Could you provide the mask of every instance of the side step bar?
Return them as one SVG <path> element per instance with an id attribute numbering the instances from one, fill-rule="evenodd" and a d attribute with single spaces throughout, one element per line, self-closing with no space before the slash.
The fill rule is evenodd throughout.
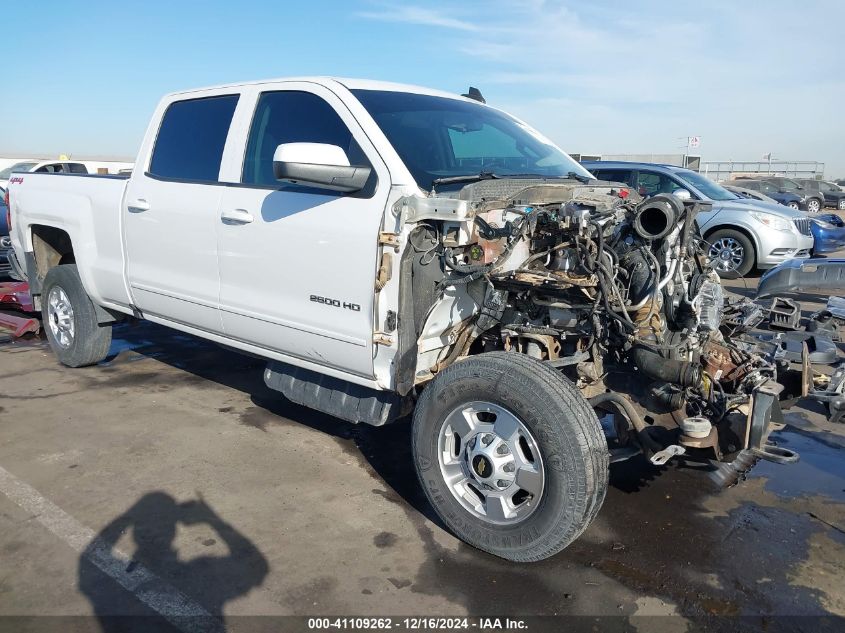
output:
<path id="1" fill-rule="evenodd" d="M 393 421 L 409 413 L 413 404 L 412 399 L 389 391 L 379 391 L 345 381 L 309 370 L 272 360 L 264 371 L 265 384 L 271 389 L 281 392 L 287 399 L 293 402 L 354 423 L 366 423 L 377 427 Z"/>

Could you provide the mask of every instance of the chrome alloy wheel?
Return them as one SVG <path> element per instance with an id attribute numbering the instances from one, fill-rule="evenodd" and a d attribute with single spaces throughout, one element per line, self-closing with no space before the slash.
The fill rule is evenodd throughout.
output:
<path id="1" fill-rule="evenodd" d="M 720 271 L 727 272 L 737 270 L 741 265 L 745 256 L 745 250 L 742 244 L 733 238 L 729 237 L 723 237 L 711 245 L 709 252 L 709 258 L 714 261 L 715 268 Z"/>
<path id="2" fill-rule="evenodd" d="M 538 445 L 527 427 L 510 411 L 489 402 L 475 401 L 463 405 L 450 413 L 443 422 L 438 436 L 438 454 L 441 473 L 449 489 L 457 501 L 472 514 L 490 523 L 499 525 L 520 523 L 535 511 L 543 495 L 545 480 L 543 461 Z"/>
<path id="3" fill-rule="evenodd" d="M 62 348 L 69 348 L 73 342 L 75 330 L 73 308 L 64 290 L 59 286 L 54 286 L 50 291 L 48 297 L 48 307 L 49 327 L 54 339 Z"/>
<path id="4" fill-rule="evenodd" d="M 813 199 L 809 200 L 807 204 L 809 212 L 814 213 L 818 213 L 821 208 L 821 204 L 817 199 L 813 198 Z"/>

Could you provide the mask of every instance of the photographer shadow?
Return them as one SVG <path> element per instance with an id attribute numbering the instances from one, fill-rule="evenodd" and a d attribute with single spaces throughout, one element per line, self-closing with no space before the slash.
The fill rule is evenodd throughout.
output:
<path id="1" fill-rule="evenodd" d="M 145 494 L 124 513 L 109 523 L 88 545 L 79 558 L 78 577 L 79 589 L 88 598 L 104 633 L 154 631 L 178 631 L 193 630 L 224 631 L 223 608 L 226 603 L 261 585 L 270 569 L 267 560 L 252 542 L 224 520 L 201 498 L 180 504 L 166 492 L 156 491 Z M 205 524 L 219 537 L 206 539 L 200 544 L 210 547 L 220 541 L 229 550 L 227 555 L 205 555 L 183 560 L 175 543 L 179 523 L 186 526 Z M 119 540 L 129 529 L 136 548 L 129 558 L 116 549 Z"/>

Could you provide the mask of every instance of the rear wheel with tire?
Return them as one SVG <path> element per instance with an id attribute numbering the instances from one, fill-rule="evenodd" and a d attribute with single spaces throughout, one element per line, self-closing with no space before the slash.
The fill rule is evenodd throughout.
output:
<path id="1" fill-rule="evenodd" d="M 565 548 L 585 530 L 603 503 L 608 481 L 609 450 L 596 414 L 574 385 L 557 371 L 541 362 L 514 352 L 492 352 L 461 360 L 438 374 L 423 393 L 414 412 L 412 441 L 416 470 L 429 501 L 445 524 L 460 538 L 471 545 L 505 559 L 521 562 L 544 560 Z"/>
<path id="2" fill-rule="evenodd" d="M 837 205 L 837 209 L 841 211 L 845 211 L 845 198 L 841 198 L 838 202 Z"/>
<path id="3" fill-rule="evenodd" d="M 41 297 L 42 309 L 42 323 L 52 350 L 62 364 L 72 367 L 80 367 L 95 364 L 107 356 L 111 341 L 111 325 L 99 326 L 95 309 L 83 286 L 75 264 L 57 266 L 49 270 L 44 280 Z"/>
<path id="4" fill-rule="evenodd" d="M 813 213 L 817 213 L 823 208 L 823 204 L 821 200 L 817 198 L 809 198 L 807 201 L 807 208 L 809 212 Z"/>
<path id="5" fill-rule="evenodd" d="M 794 201 L 790 201 L 787 205 L 790 209 L 797 210 L 800 208 L 798 202 Z"/>
<path id="6" fill-rule="evenodd" d="M 754 246 L 749 238 L 741 232 L 729 229 L 721 229 L 708 236 L 707 240 L 711 245 L 708 254 L 709 258 L 713 261 L 713 265 L 718 274 L 723 277 L 740 276 L 745 276 L 753 269 L 756 261 Z"/>

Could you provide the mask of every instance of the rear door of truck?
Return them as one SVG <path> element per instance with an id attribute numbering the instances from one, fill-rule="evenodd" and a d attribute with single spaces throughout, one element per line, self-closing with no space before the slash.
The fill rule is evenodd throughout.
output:
<path id="1" fill-rule="evenodd" d="M 244 91 L 236 119 L 239 132 L 231 137 L 241 140 L 241 147 L 226 147 L 232 160 L 220 174 L 236 186 L 224 187 L 218 217 L 220 300 L 223 327 L 227 336 L 302 359 L 369 377 L 373 376 L 374 286 L 378 253 L 378 237 L 390 189 L 388 167 L 342 100 L 327 87 L 308 82 L 285 82 L 252 87 Z M 351 164 L 371 166 L 371 179 L 361 192 L 346 194 L 279 182 L 273 176 L 273 155 L 279 144 L 296 142 L 326 143 L 342 147 Z"/>
<path id="2" fill-rule="evenodd" d="M 176 97 L 169 103 L 162 103 L 152 121 L 160 121 L 159 128 L 148 133 L 128 186 L 124 202 L 125 238 L 127 249 L 127 276 L 135 304 L 144 313 L 183 323 L 214 333 L 223 332 L 219 309 L 219 281 L 217 273 L 217 233 L 220 225 L 218 209 L 224 187 L 220 184 L 219 175 L 224 149 L 239 96 L 238 91 L 230 89 L 219 94 L 203 92 L 200 98 Z"/>

